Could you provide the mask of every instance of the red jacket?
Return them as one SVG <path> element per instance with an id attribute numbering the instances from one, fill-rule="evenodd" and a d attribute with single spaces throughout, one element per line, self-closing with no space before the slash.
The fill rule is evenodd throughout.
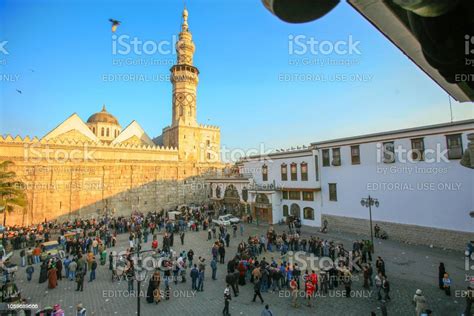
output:
<path id="1" fill-rule="evenodd" d="M 310 275 L 310 279 L 313 284 L 313 285 L 317 285 L 318 281 L 318 277 L 316 273 L 313 273 Z"/>
<path id="2" fill-rule="evenodd" d="M 312 282 L 308 281 L 305 286 L 306 286 L 306 290 L 305 288 L 306 294 L 308 296 L 312 296 L 314 292 L 315 288 Z"/>

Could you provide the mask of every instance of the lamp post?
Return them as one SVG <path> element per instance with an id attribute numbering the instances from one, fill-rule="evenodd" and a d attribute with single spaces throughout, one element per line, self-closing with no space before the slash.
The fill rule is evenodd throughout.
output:
<path id="1" fill-rule="evenodd" d="M 372 250 L 371 248 L 372 254 L 374 251 L 374 246 L 373 233 L 372 216 L 371 207 L 374 206 L 378 208 L 379 206 L 379 202 L 377 199 L 373 198 L 369 195 L 368 198 L 362 198 L 361 201 L 361 205 L 364 207 L 368 207 L 369 209 L 370 228 L 371 240 Z"/>
<path id="2" fill-rule="evenodd" d="M 140 250 L 141 246 L 141 235 L 137 242 L 135 254 L 136 254 L 137 263 L 134 268 L 134 275 L 137 282 L 138 295 L 137 296 L 137 315 L 140 316 L 141 310 L 140 302 L 141 290 L 141 283 L 146 277 L 147 271 L 142 265 L 142 259 L 141 254 L 146 252 L 150 252 L 150 250 L 146 251 L 142 251 Z"/>

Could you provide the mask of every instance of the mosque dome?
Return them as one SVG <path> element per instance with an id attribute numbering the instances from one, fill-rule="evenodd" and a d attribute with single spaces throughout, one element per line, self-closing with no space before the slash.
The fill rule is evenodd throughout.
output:
<path id="1" fill-rule="evenodd" d="M 107 111 L 105 105 L 104 105 L 101 112 L 96 113 L 92 115 L 88 118 L 87 123 L 109 123 L 117 125 L 119 125 L 119 123 L 116 117 L 115 117 Z"/>

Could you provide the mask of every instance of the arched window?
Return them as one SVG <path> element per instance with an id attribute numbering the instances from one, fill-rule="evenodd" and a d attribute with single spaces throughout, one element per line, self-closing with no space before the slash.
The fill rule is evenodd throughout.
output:
<path id="1" fill-rule="evenodd" d="M 291 181 L 297 181 L 297 165 L 296 163 L 292 163 L 290 167 L 291 177 Z"/>
<path id="2" fill-rule="evenodd" d="M 102 126 L 101 131 L 101 136 L 104 136 L 104 129 Z"/>
<path id="3" fill-rule="evenodd" d="M 284 162 L 281 166 L 281 180 L 283 181 L 287 181 L 288 179 L 287 166 Z"/>
<path id="4" fill-rule="evenodd" d="M 268 181 L 268 167 L 267 165 L 263 165 L 262 168 L 262 180 L 264 181 Z"/>
<path id="5" fill-rule="evenodd" d="M 305 207 L 303 210 L 303 218 L 309 220 L 314 220 L 314 209 L 309 207 Z"/>
<path id="6" fill-rule="evenodd" d="M 301 217 L 300 210 L 300 208 L 298 204 L 294 203 L 290 206 L 290 212 L 292 216 L 299 218 Z"/>
<path id="7" fill-rule="evenodd" d="M 219 185 L 217 185 L 216 190 L 216 198 L 220 198 L 221 196 L 221 190 Z"/>
<path id="8" fill-rule="evenodd" d="M 96 132 L 95 127 L 92 127 L 92 130 L 95 135 Z"/>
<path id="9" fill-rule="evenodd" d="M 289 215 L 289 209 L 287 205 L 283 205 L 283 216 L 288 217 Z"/>
<path id="10" fill-rule="evenodd" d="M 301 181 L 308 181 L 308 171 L 307 164 L 306 162 L 302 162 L 300 166 L 301 170 Z"/>
<path id="11" fill-rule="evenodd" d="M 109 128 L 108 127 L 106 131 L 106 135 L 108 138 L 110 134 L 109 133 Z"/>

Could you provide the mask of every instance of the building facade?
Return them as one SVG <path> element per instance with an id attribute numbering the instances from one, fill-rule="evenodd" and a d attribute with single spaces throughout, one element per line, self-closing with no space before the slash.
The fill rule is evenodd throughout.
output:
<path id="1" fill-rule="evenodd" d="M 276 223 L 290 215 L 301 217 L 302 224 L 318 227 L 327 219 L 330 229 L 339 229 L 355 233 L 366 233 L 370 227 L 368 210 L 360 204 L 361 199 L 370 196 L 379 199 L 380 206 L 372 210 L 373 220 L 393 238 L 414 243 L 432 244 L 444 247 L 461 247 L 467 240 L 474 240 L 474 219 L 469 215 L 474 209 L 474 170 L 462 166 L 460 162 L 464 152 L 468 147 L 468 135 L 474 131 L 474 120 L 456 122 L 312 143 L 308 148 L 304 149 L 275 152 L 264 157 L 258 156 L 247 157 L 238 163 L 243 174 L 249 174 L 249 183 L 253 181 L 255 187 L 268 185 L 273 189 L 265 194 L 271 203 L 271 214 L 270 223 Z"/>
<path id="2" fill-rule="evenodd" d="M 203 176 L 223 168 L 220 158 L 220 131 L 218 127 L 198 124 L 196 94 L 199 70 L 193 65 L 194 44 L 188 25 L 188 12 L 184 9 L 182 26 L 177 45 L 177 63 L 171 68 L 173 93 L 172 103 L 173 113 L 170 127 L 164 129 L 162 135 L 152 140 L 137 122 L 133 121 L 123 129 L 118 120 L 103 106 L 101 111 L 92 115 L 85 122 L 75 113 L 40 139 L 6 135 L 0 136 L 0 161 L 13 161 L 12 169 L 25 186 L 28 204 L 24 209 L 14 211 L 7 216 L 7 225 L 28 225 L 46 220 L 69 218 L 77 216 L 86 217 L 104 213 L 129 214 L 133 210 L 152 211 L 174 207 L 181 204 L 206 202 L 209 193 Z"/>

